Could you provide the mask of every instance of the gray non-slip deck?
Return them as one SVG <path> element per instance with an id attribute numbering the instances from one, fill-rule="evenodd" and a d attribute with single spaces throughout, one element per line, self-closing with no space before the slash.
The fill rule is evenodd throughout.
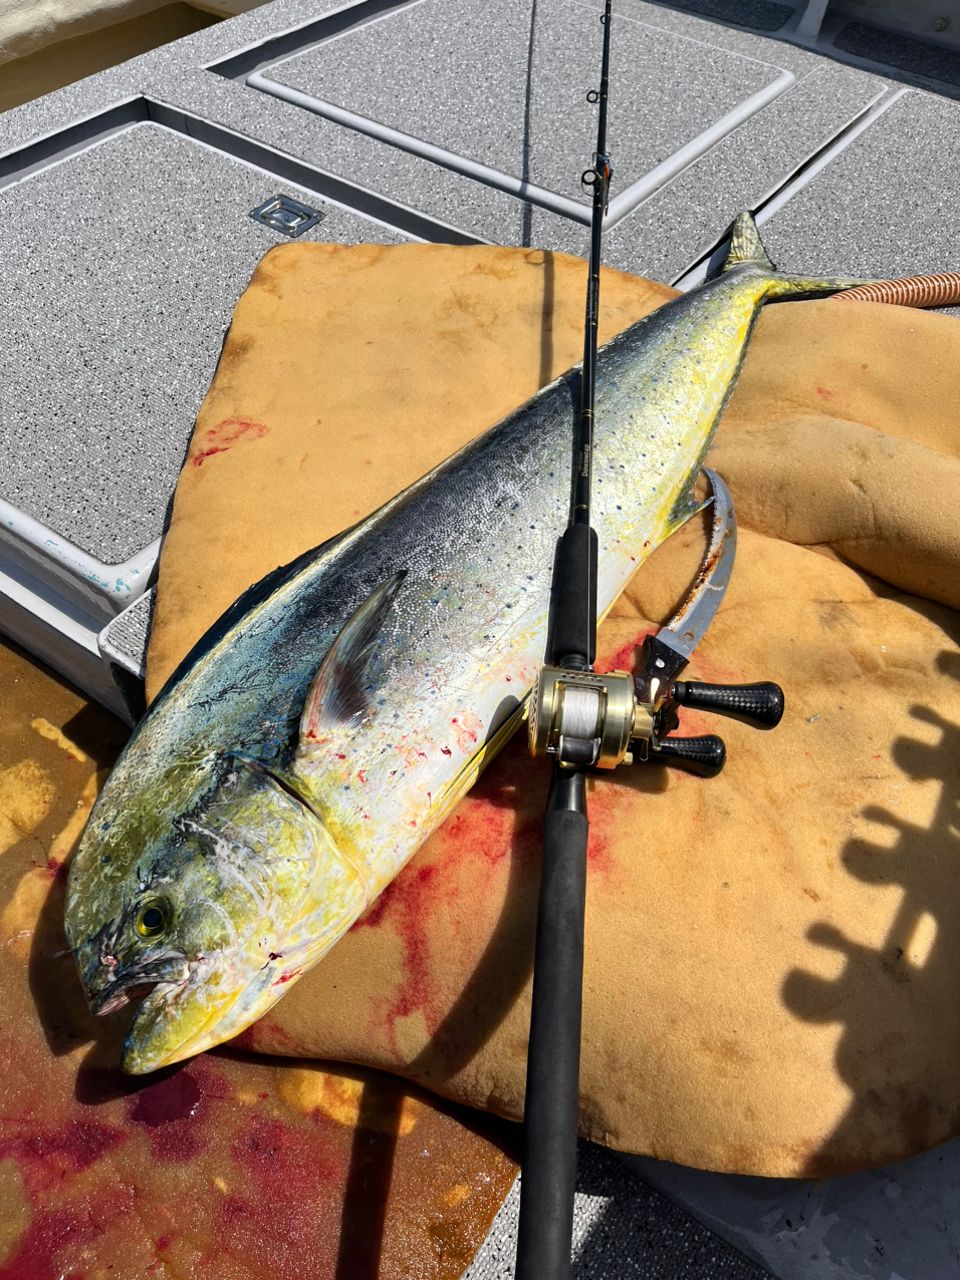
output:
<path id="1" fill-rule="evenodd" d="M 960 104 L 914 90 L 901 90 L 872 127 L 865 130 L 778 209 L 762 231 L 774 259 L 817 271 L 831 271 L 838 264 L 855 275 L 886 276 L 957 270 L 960 263 L 960 205 L 954 189 L 960 168 Z"/>
<path id="2" fill-rule="evenodd" d="M 573 1240 L 573 1280 L 760 1280 L 768 1273 L 630 1171 L 615 1154 L 583 1141 L 579 1145 Z M 513 1280 L 519 1204 L 519 1181 L 511 1190 L 493 1224 L 488 1239 L 462 1280 Z"/>
<path id="3" fill-rule="evenodd" d="M 583 96 L 597 78 L 600 0 L 366 0 L 278 0 L 0 117 L 0 626 L 121 713 L 141 665 L 152 597 L 145 595 L 179 465 L 237 298 L 263 252 L 285 238 L 251 221 L 249 210 L 281 191 L 323 210 L 309 240 L 492 242 L 585 253 L 587 236 L 580 172 L 590 165 L 595 117 Z M 615 177 L 604 260 L 621 268 L 688 285 L 701 277 L 740 208 L 755 210 L 772 256 L 787 269 L 876 276 L 959 267 L 960 104 L 804 48 L 794 33 L 805 5 L 767 0 L 616 0 L 610 130 Z M 723 1178 L 641 1160 L 633 1168 L 675 1203 L 663 1202 L 612 1156 L 584 1145 L 578 1197 L 577 1277 L 753 1277 L 760 1262 L 783 1280 L 960 1276 L 953 1206 L 960 1178 L 956 1143 L 894 1169 L 818 1184 Z M 472 1280 L 511 1275 L 514 1194 L 470 1273 Z M 676 1202 L 752 1257 L 750 1264 L 676 1207 Z M 532 184 L 529 201 L 512 194 L 504 179 Z M 331 106 L 353 113 L 347 123 L 326 118 Z M 394 146 L 375 134 L 383 125 L 398 131 Z M 935 57 L 916 72 L 929 81 Z"/>
<path id="4" fill-rule="evenodd" d="M 0 475 L 0 497 L 106 564 L 125 562 L 159 536 L 199 404 L 210 382 L 234 305 L 262 255 L 277 242 L 277 234 L 252 220 L 249 212 L 280 191 L 309 200 L 311 195 L 152 122 L 133 123 L 83 152 L 0 192 L 0 255 L 4 260 L 4 289 L 0 301 L 0 383 L 3 387 L 5 464 Z M 397 243 L 406 237 L 382 225 L 314 198 L 324 217 L 303 239 Z"/>
<path id="5" fill-rule="evenodd" d="M 454 25 L 444 0 L 421 1 L 338 37 L 268 69 L 266 77 L 423 140 L 587 204 L 579 179 L 595 145 L 597 107 L 588 107 L 584 97 L 596 80 L 597 9 L 571 0 L 556 0 L 533 7 L 504 0 L 460 8 Z M 622 190 L 737 108 L 749 113 L 752 96 L 774 91 L 782 68 L 645 25 L 633 15 L 618 15 L 617 58 L 610 79 L 609 135 L 617 140 L 617 189 Z"/>
<path id="6" fill-rule="evenodd" d="M 707 154 L 653 194 L 611 230 L 606 241 L 605 260 L 611 265 L 652 277 L 673 281 L 716 245 L 726 229 L 726 210 L 762 210 L 766 202 L 789 185 L 809 161 L 891 92 L 876 76 L 824 63 L 714 146 Z M 817 250 L 829 253 L 834 247 L 817 236 Z M 797 253 L 805 252 L 806 242 L 796 240 Z"/>

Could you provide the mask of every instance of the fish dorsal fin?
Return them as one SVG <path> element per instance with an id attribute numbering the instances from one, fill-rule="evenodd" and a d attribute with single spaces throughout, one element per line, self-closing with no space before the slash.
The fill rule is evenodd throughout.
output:
<path id="1" fill-rule="evenodd" d="M 737 266 L 748 263 L 764 268 L 775 273 L 777 269 L 764 248 L 753 215 L 747 211 L 737 216 L 732 226 L 729 250 L 722 271 L 728 271 Z"/>
<path id="2" fill-rule="evenodd" d="M 378 587 L 349 618 L 325 656 L 306 698 L 300 724 L 300 743 L 306 746 L 322 736 L 325 728 L 359 722 L 367 712 L 369 702 L 366 685 L 370 664 L 386 614 L 406 574 L 403 570 Z"/>

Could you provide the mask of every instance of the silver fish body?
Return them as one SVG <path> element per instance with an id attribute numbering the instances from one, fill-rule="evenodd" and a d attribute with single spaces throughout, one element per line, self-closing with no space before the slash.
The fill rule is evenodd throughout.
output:
<path id="1" fill-rule="evenodd" d="M 150 987 L 129 1032 L 122 1065 L 135 1073 L 155 1069 L 233 1037 L 257 1018 L 344 933 L 441 821 L 514 728 L 543 654 L 554 548 L 568 514 L 572 429 L 578 397 L 577 370 L 568 373 L 352 531 L 279 570 L 242 596 L 181 665 L 131 739 L 94 807 L 70 872 L 66 924 L 89 1000 L 101 1012 Z M 691 488 L 739 369 L 755 314 L 765 297 L 831 291 L 851 282 L 798 280 L 777 275 L 763 254 L 751 220 L 739 219 L 725 274 L 647 316 L 601 350 L 598 365 L 594 467 L 594 522 L 599 541 L 598 606 L 605 612 L 637 566 L 689 513 Z"/>

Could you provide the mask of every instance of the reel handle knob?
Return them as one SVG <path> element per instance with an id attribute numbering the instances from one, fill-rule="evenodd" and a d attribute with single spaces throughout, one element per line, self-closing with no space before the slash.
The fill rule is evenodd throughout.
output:
<path id="1" fill-rule="evenodd" d="M 724 766 L 726 758 L 725 743 L 715 734 L 691 738 L 668 737 L 650 743 L 649 762 L 665 764 L 681 768 L 700 777 L 708 778 L 716 776 Z"/>
<path id="2" fill-rule="evenodd" d="M 672 701 L 680 705 L 726 716 L 758 729 L 770 730 L 778 725 L 784 713 L 784 694 L 779 686 L 769 681 L 743 685 L 721 685 L 690 681 L 678 681 L 673 685 Z"/>

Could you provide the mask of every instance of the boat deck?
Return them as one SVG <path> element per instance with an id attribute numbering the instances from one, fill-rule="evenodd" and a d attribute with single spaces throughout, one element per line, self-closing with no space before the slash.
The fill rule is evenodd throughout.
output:
<path id="1" fill-rule="evenodd" d="M 283 194 L 320 216 L 300 234 L 316 241 L 498 243 L 586 253 L 589 210 L 579 179 L 592 151 L 592 114 L 583 101 L 598 72 L 598 0 L 278 0 L 0 115 L 0 251 L 3 261 L 0 427 L 0 628 L 120 715 L 136 715 L 158 542 L 196 412 L 211 378 L 232 308 L 258 260 L 306 215 L 256 222 L 250 212 Z M 911 7 L 910 30 L 866 22 L 863 4 L 758 0 L 619 0 L 609 123 L 616 173 L 603 256 L 608 264 L 686 287 L 704 277 L 721 250 L 724 230 L 740 209 L 753 209 L 772 257 L 785 269 L 880 277 L 957 269 L 960 238 L 960 53 L 927 0 Z M 712 1238 L 647 1187 L 657 1188 L 777 1277 L 908 1276 L 927 1280 L 960 1273 L 960 1228 L 952 1211 L 960 1188 L 960 1143 L 896 1168 L 818 1184 L 720 1177 L 639 1159 L 631 1170 L 606 1153 L 586 1152 L 578 1212 L 580 1276 L 749 1276 L 756 1270 L 719 1239 L 709 1272 L 690 1254 Z M 511 1275 L 514 1202 L 508 1201 L 470 1280 Z M 871 0 L 881 19 L 894 5 Z"/>

